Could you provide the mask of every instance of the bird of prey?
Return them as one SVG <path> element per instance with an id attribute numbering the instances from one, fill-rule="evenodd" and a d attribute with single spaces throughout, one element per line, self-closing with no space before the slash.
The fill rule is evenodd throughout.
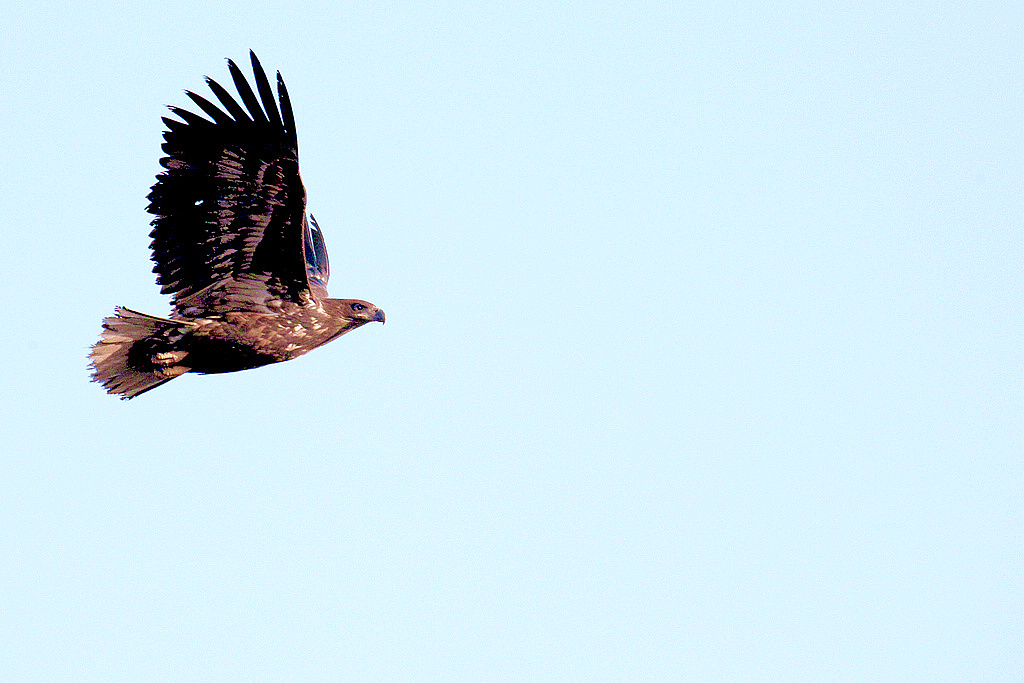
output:
<path id="1" fill-rule="evenodd" d="M 90 353 L 92 377 L 110 392 L 128 400 L 187 372 L 218 373 L 237 371 L 293 359 L 369 322 L 385 322 L 384 312 L 365 300 L 327 298 L 326 286 L 329 274 L 328 258 L 322 234 L 313 216 L 306 218 L 305 191 L 300 179 L 295 124 L 286 87 L 278 71 L 276 97 L 256 55 L 250 52 L 256 91 L 231 59 L 227 64 L 241 103 L 210 77 L 205 80 L 221 106 L 190 91 L 185 93 L 208 118 L 178 107 L 168 107 L 180 120 L 164 117 L 163 170 L 148 195 L 148 211 L 153 214 L 151 251 L 162 293 L 173 295 L 173 312 L 165 319 L 121 307 L 103 321 L 103 332 Z"/>

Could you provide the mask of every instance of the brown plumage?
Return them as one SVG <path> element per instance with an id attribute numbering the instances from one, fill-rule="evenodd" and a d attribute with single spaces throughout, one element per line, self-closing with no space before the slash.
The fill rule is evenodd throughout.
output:
<path id="1" fill-rule="evenodd" d="M 228 59 L 228 67 L 242 105 L 212 79 L 205 80 L 223 108 L 188 90 L 187 94 L 209 119 L 175 106 L 169 109 L 182 120 L 165 118 L 163 168 L 150 192 L 148 212 L 154 214 L 151 249 L 161 292 L 174 296 L 170 318 L 160 318 L 119 307 L 103 323 L 102 336 L 91 352 L 92 377 L 111 393 L 129 399 L 187 372 L 206 373 L 234 372 L 295 358 L 369 322 L 385 322 L 383 311 L 366 301 L 327 298 L 328 260 L 322 234 L 314 219 L 305 217 L 305 191 L 300 178 L 294 120 L 285 84 L 277 73 L 277 100 L 255 53 L 250 54 L 256 85 L 255 93 L 238 67 Z"/>

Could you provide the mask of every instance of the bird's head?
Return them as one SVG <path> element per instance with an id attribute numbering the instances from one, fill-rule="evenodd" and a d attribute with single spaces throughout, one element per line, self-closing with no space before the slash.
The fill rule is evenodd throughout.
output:
<path id="1" fill-rule="evenodd" d="M 360 321 L 364 323 L 371 322 L 385 322 L 385 315 L 383 311 L 374 305 L 368 302 L 359 300 L 337 300 L 341 307 L 343 314 L 347 317 L 351 319 Z"/>

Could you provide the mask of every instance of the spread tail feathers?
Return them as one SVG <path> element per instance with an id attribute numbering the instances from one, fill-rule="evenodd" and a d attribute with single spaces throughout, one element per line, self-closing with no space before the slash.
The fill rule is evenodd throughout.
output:
<path id="1" fill-rule="evenodd" d="M 178 364 L 188 352 L 173 349 L 173 344 L 187 331 L 187 323 L 152 316 L 121 307 L 116 307 L 114 316 L 104 318 L 101 338 L 92 348 L 90 359 L 93 370 L 92 379 L 105 387 L 108 393 L 121 395 L 122 399 L 129 399 L 154 388 L 188 371 L 188 367 Z M 136 347 L 137 342 L 145 342 L 141 347 Z"/>

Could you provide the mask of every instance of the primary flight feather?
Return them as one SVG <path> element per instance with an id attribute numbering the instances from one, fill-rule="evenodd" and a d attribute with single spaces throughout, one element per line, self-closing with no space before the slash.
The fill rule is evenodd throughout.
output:
<path id="1" fill-rule="evenodd" d="M 366 301 L 328 298 L 326 288 L 329 272 L 326 246 L 316 221 L 306 215 L 305 192 L 299 173 L 297 142 L 291 105 L 281 74 L 277 74 L 277 97 L 256 55 L 250 52 L 256 91 L 233 61 L 227 64 L 241 104 L 215 80 L 205 79 L 220 105 L 190 91 L 185 93 L 208 118 L 178 107 L 169 107 L 177 119 L 165 117 L 163 168 L 150 192 L 148 211 L 154 214 L 151 249 L 161 293 L 173 295 L 173 312 L 165 319 L 119 307 L 103 323 L 103 333 L 91 353 L 92 377 L 111 393 L 129 399 L 187 372 L 214 373 L 238 371 L 295 358 L 369 322 L 385 322 L 384 312 Z"/>

